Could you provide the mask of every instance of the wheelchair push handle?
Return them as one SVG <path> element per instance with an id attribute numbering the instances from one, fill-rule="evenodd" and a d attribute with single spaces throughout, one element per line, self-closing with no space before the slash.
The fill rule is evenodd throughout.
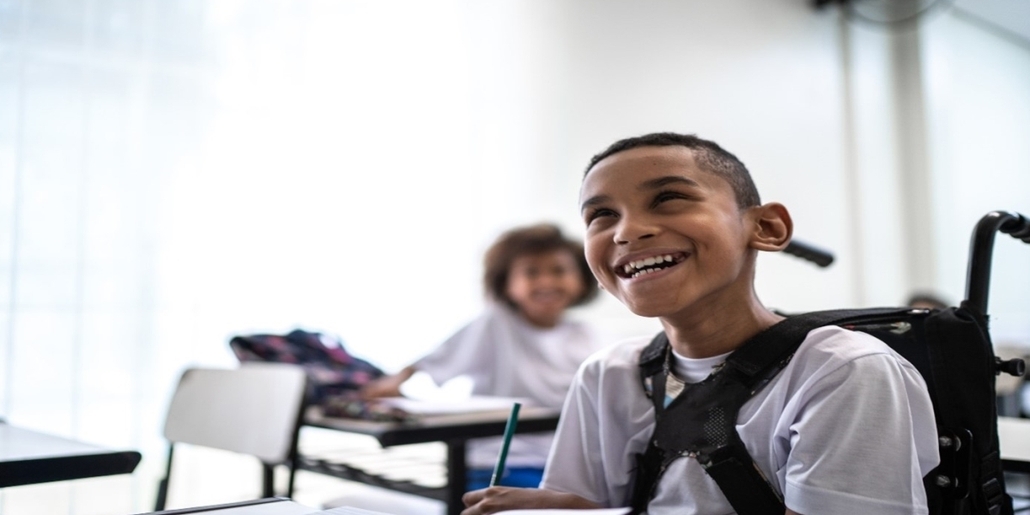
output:
<path id="1" fill-rule="evenodd" d="M 830 252 L 800 241 L 792 240 L 784 250 L 784 252 L 811 262 L 822 268 L 828 267 L 834 260 L 834 255 Z"/>
<path id="2" fill-rule="evenodd" d="M 966 299 L 963 304 L 976 310 L 981 314 L 986 315 L 994 240 L 997 232 L 1005 233 L 1030 245 L 1030 220 L 1020 213 L 1001 211 L 992 211 L 981 218 L 974 230 L 971 241 L 966 286 Z"/>
<path id="3" fill-rule="evenodd" d="M 1018 213 L 1010 213 L 1014 218 L 1002 224 L 1000 231 L 1021 240 L 1025 243 L 1030 243 L 1030 219 Z"/>

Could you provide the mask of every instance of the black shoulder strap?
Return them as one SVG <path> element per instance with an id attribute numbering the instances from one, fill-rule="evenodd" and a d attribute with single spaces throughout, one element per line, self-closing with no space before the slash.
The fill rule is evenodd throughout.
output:
<path id="1" fill-rule="evenodd" d="M 661 332 L 656 335 L 645 349 L 641 353 L 638 364 L 640 371 L 640 376 L 645 394 L 651 399 L 653 396 L 653 385 L 654 379 L 658 374 L 662 373 L 666 354 L 669 344 L 666 334 Z"/>
<path id="2" fill-rule="evenodd" d="M 813 312 L 790 316 L 754 336 L 743 344 L 727 358 L 727 365 L 737 370 L 747 378 L 749 384 L 753 385 L 761 380 L 761 372 L 768 367 L 789 358 L 811 330 L 818 327 L 841 324 L 850 319 L 868 315 L 877 310 L 833 310 Z M 645 390 L 650 397 L 651 391 L 647 380 L 662 371 L 669 343 L 666 334 L 662 332 L 657 334 L 641 353 L 638 362 L 642 379 L 645 383 Z M 897 309 L 883 309 L 883 313 L 894 313 Z"/>
<path id="3" fill-rule="evenodd" d="M 791 357 L 793 353 L 812 329 L 825 326 L 846 324 L 849 320 L 861 317 L 865 319 L 881 311 L 885 314 L 898 312 L 893 308 L 881 309 L 852 309 L 819 311 L 789 316 L 777 324 L 759 333 L 746 342 L 727 358 L 727 364 L 735 368 L 749 378 L 759 379 L 762 370 Z"/>
<path id="4" fill-rule="evenodd" d="M 850 319 L 875 315 L 875 309 L 822 311 L 790 316 L 746 341 L 727 358 L 723 372 L 737 381 L 745 389 L 747 399 L 765 386 L 786 364 L 811 330 L 823 326 L 844 324 Z M 695 454 L 707 474 L 714 479 L 738 515 L 780 515 L 786 510 L 782 500 L 756 465 L 735 431 L 716 449 L 701 456 Z M 678 456 L 664 450 L 656 443 L 656 435 L 661 434 L 667 437 L 678 430 L 679 423 L 688 418 L 701 418 L 701 414 L 684 412 L 688 407 L 684 402 L 677 417 L 662 417 L 662 401 L 664 397 L 664 366 L 669 343 L 664 333 L 659 333 L 642 352 L 639 359 L 640 372 L 645 391 L 652 397 L 656 411 L 656 426 L 645 453 L 637 456 L 636 479 L 633 490 L 632 505 L 635 514 L 645 512 L 665 466 Z M 731 426 L 736 422 L 737 410 L 729 422 Z M 739 409 L 745 398 L 739 400 L 735 410 Z M 884 309 L 884 313 L 896 311 Z"/>

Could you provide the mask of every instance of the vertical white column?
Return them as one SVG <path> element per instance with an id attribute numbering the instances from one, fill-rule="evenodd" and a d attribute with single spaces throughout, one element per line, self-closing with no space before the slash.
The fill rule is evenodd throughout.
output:
<path id="1" fill-rule="evenodd" d="M 11 368 L 14 361 L 14 338 L 17 321 L 18 286 L 19 278 L 19 246 L 21 226 L 20 221 L 22 198 L 22 177 L 24 158 L 25 118 L 25 77 L 26 49 L 25 37 L 27 22 L 27 2 L 23 0 L 19 7 L 19 32 L 16 38 L 17 72 L 15 99 L 16 109 L 14 133 L 14 146 L 11 224 L 10 228 L 11 256 L 9 268 L 10 275 L 8 297 L 8 323 L 2 368 L 3 386 L 2 399 L 0 399 L 0 416 L 6 417 L 10 412 L 13 381 Z"/>
<path id="2" fill-rule="evenodd" d="M 857 149 L 854 88 L 853 84 L 852 39 L 851 28 L 843 9 L 839 11 L 838 33 L 839 55 L 841 69 L 842 101 L 843 141 L 842 146 L 844 162 L 845 201 L 850 215 L 847 219 L 847 228 L 852 237 L 852 242 L 850 259 L 854 261 L 849 279 L 851 283 L 855 304 L 860 306 L 868 304 L 868 296 L 864 279 L 865 261 L 863 256 L 865 247 L 861 224 L 863 219 Z"/>
<path id="3" fill-rule="evenodd" d="M 917 23 L 910 29 L 897 30 L 890 34 L 890 80 L 894 115 L 893 120 L 897 142 L 896 153 L 899 195 L 899 212 L 902 216 L 901 224 L 902 246 L 907 290 L 934 288 L 937 268 L 932 217 L 933 212 L 931 174 L 928 155 L 924 81 L 920 40 L 920 28 Z"/>

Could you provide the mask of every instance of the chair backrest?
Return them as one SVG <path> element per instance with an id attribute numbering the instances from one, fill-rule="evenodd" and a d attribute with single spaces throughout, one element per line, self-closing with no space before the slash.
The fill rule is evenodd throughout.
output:
<path id="1" fill-rule="evenodd" d="M 231 451 L 255 456 L 267 464 L 285 463 L 291 456 L 295 442 L 306 386 L 306 375 L 302 368 L 294 365 L 277 363 L 249 363 L 233 369 L 189 368 L 182 374 L 168 409 L 163 434 L 170 443 L 184 443 Z"/>

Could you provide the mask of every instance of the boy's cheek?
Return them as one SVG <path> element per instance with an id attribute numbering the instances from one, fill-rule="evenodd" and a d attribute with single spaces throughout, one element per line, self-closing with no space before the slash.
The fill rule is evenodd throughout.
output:
<path id="1" fill-rule="evenodd" d="M 609 286 L 611 282 L 610 277 L 604 273 L 604 270 L 593 266 L 591 262 L 591 271 L 593 275 L 601 286 Z"/>
<path id="2" fill-rule="evenodd" d="M 586 246 L 584 254 L 591 272 L 597 277 L 600 277 L 605 268 L 603 258 L 598 250 L 590 246 Z"/>

